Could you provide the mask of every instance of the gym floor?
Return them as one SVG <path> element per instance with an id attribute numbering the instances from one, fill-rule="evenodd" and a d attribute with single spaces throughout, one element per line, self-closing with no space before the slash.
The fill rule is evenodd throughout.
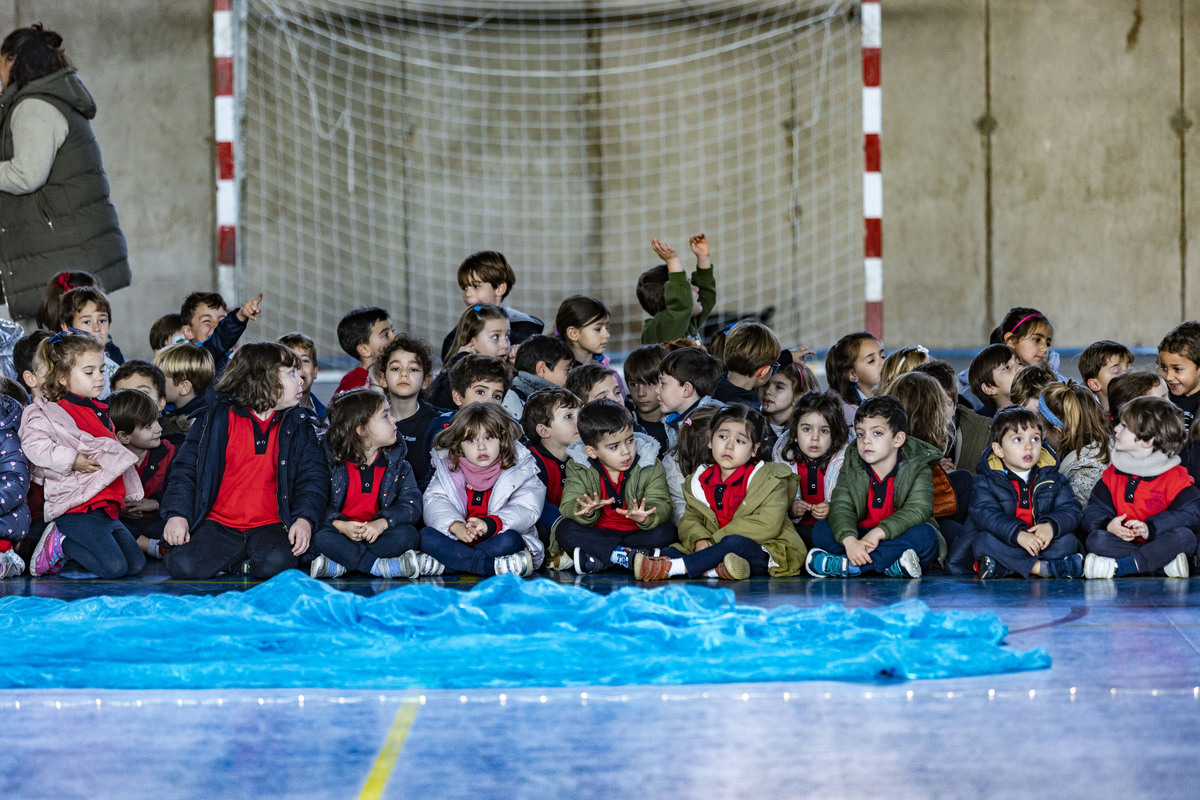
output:
<path id="1" fill-rule="evenodd" d="M 830 682 L 366 693 L 356 691 L 182 691 L 30 690 L 0 691 L 0 798 L 199 798 L 602 797 L 1085 797 L 1186 795 L 1200 757 L 1200 581 L 1144 577 L 1101 582 L 1003 580 L 988 582 L 935 577 L 918 581 L 754 579 L 731 586 L 740 604 L 814 606 L 829 602 L 871 608 L 917 597 L 935 610 L 994 610 L 1009 627 L 1008 644 L 1016 649 L 1047 648 L 1051 669 L 983 677 L 871 684 Z M 250 588 L 252 580 L 168 581 L 158 561 L 139 579 L 116 582 L 81 580 L 74 574 L 0 582 L 0 595 L 32 595 L 65 599 L 160 592 L 206 594 Z M 632 583 L 627 576 L 557 577 L 605 593 Z M 358 578 L 333 582 L 342 589 L 368 595 L 407 583 Z M 477 579 L 449 578 L 443 584 L 469 591 Z"/>

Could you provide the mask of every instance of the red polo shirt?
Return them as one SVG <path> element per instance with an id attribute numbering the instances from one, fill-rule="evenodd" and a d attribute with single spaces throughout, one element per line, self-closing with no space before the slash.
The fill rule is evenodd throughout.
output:
<path id="1" fill-rule="evenodd" d="M 234 407 L 229 410 L 229 428 L 226 446 L 224 471 L 216 499 L 208 515 L 209 519 L 236 530 L 247 530 L 272 524 L 280 524 L 277 491 L 278 444 L 279 414 L 274 412 L 266 421 L 261 421 L 248 410 Z"/>

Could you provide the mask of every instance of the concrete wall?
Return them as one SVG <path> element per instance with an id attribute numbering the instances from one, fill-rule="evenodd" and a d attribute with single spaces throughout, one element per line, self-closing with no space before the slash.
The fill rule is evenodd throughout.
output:
<path id="1" fill-rule="evenodd" d="M 1179 3 L 1103 0 L 992 0 L 989 13 L 983 0 L 884 0 L 884 230 L 886 330 L 890 347 L 918 341 L 930 346 L 968 346 L 980 343 L 1010 305 L 1033 305 L 1051 317 L 1059 346 L 1081 346 L 1100 338 L 1115 338 L 1131 345 L 1154 345 L 1177 321 L 1200 313 L 1194 246 L 1184 262 L 1180 246 L 1195 239 L 1196 169 L 1185 179 L 1179 137 L 1170 122 L 1179 108 L 1182 76 L 1196 75 L 1194 49 L 1181 73 L 1180 39 L 1195 43 L 1200 35 L 1200 2 L 1184 0 L 1182 21 Z M 1184 110 L 1195 116 L 1195 86 L 1186 86 Z M 994 128 L 988 138 L 983 120 L 989 109 Z M 1184 197 L 1189 199 L 1186 234 L 1182 218 Z"/>
<path id="2" fill-rule="evenodd" d="M 128 242 L 133 273 L 133 286 L 113 294 L 113 337 L 128 357 L 145 357 L 150 353 L 147 335 L 152 322 L 164 313 L 176 312 L 187 291 L 215 288 L 212 87 L 212 3 L 199 0 L 127 0 L 100 3 L 75 0 L 0 0 L 0 31 L 40 22 L 64 36 L 66 50 L 97 102 L 98 114 L 93 123 L 111 185 L 112 197 Z"/>

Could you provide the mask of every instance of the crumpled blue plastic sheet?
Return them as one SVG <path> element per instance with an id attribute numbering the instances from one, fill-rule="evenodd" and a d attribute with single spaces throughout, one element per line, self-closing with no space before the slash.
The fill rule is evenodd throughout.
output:
<path id="1" fill-rule="evenodd" d="M 661 589 L 623 588 L 606 595 L 548 580 L 524 581 L 511 575 L 489 579 L 468 592 L 416 583 L 368 597 L 343 592 L 292 569 L 248 591 L 209 596 L 99 597 L 75 601 L 22 597 L 0 597 L 0 688 L 202 689 L 207 688 L 487 688 L 793 681 L 820 679 L 867 681 L 955 677 L 1047 668 L 1051 660 L 1043 649 L 1020 653 L 1002 647 L 1007 629 L 992 612 L 933 612 L 919 600 L 881 608 L 849 610 L 833 602 L 816 608 L 737 606 L 731 590 L 676 584 Z"/>

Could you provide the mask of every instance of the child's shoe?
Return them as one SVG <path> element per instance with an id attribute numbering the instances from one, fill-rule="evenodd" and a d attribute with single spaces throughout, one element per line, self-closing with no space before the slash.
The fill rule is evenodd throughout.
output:
<path id="1" fill-rule="evenodd" d="M 1087 579 L 1112 579 L 1115 575 L 1117 564 L 1115 559 L 1099 556 L 1090 552 L 1086 557 L 1083 564 L 1083 576 Z"/>
<path id="2" fill-rule="evenodd" d="M 409 551 L 399 557 L 381 558 L 376 560 L 372 568 L 372 574 L 388 579 L 403 577 L 404 578 L 415 578 L 419 575 L 418 568 L 413 559 L 407 557 L 413 551 Z"/>
<path id="3" fill-rule="evenodd" d="M 578 575 L 593 574 L 601 572 L 608 568 L 610 565 L 582 551 L 581 548 L 575 548 L 573 558 L 575 570 Z"/>
<path id="4" fill-rule="evenodd" d="M 527 577 L 533 574 L 533 560 L 529 549 L 524 549 L 513 554 L 497 557 L 494 561 L 494 573 L 498 575 L 511 574 L 521 577 Z"/>
<path id="5" fill-rule="evenodd" d="M 744 580 L 750 577 L 750 566 L 748 561 L 744 558 L 733 553 L 729 553 L 724 556 L 723 562 L 715 568 L 718 577 L 723 580 Z"/>
<path id="6" fill-rule="evenodd" d="M 914 550 L 909 549 L 903 552 L 900 557 L 885 569 L 883 574 L 889 577 L 918 579 L 922 577 L 922 571 L 918 556 Z"/>
<path id="7" fill-rule="evenodd" d="M 823 550 L 814 548 L 808 552 L 805 562 L 805 569 L 811 576 L 819 578 L 826 577 L 848 577 L 850 564 L 847 557 L 835 555 Z"/>
<path id="8" fill-rule="evenodd" d="M 323 555 L 317 555 L 311 563 L 310 568 L 310 577 L 315 578 L 336 578 L 344 575 L 347 571 L 345 567 L 335 562 Z"/>
<path id="9" fill-rule="evenodd" d="M 1084 563 L 1083 556 L 1077 553 L 1063 558 L 1051 560 L 1042 560 L 1042 577 L 1059 578 L 1081 578 L 1084 573 Z M 1184 566 L 1186 578 L 1186 560 Z"/>
<path id="10" fill-rule="evenodd" d="M 156 539 L 149 539 L 145 550 L 146 554 L 156 559 L 162 560 L 171 548 L 164 540 Z"/>
<path id="11" fill-rule="evenodd" d="M 670 576 L 671 558 L 651 556 L 639 551 L 634 553 L 632 569 L 635 580 L 647 582 L 662 581 L 668 580 Z"/>
<path id="12" fill-rule="evenodd" d="M 976 563 L 979 578 L 983 580 L 1003 577 L 1008 574 L 1008 571 L 992 558 L 986 555 L 979 557 Z"/>
<path id="13" fill-rule="evenodd" d="M 564 551 L 560 551 L 548 559 L 545 564 L 547 568 L 558 571 L 565 571 L 571 569 L 574 564 L 572 557 Z"/>
<path id="14" fill-rule="evenodd" d="M 445 570 L 444 565 L 433 557 L 423 552 L 415 550 L 410 550 L 398 557 L 405 564 L 405 569 L 408 573 L 405 577 L 415 578 L 425 576 L 433 576 L 442 575 Z"/>
<path id="15" fill-rule="evenodd" d="M 1181 552 L 1169 563 L 1164 567 L 1164 571 L 1167 577 L 1172 578 L 1181 578 L 1185 579 L 1189 577 L 1189 566 L 1187 557 Z"/>
<path id="16" fill-rule="evenodd" d="M 0 552 L 0 579 L 20 576 L 25 570 L 26 565 L 24 560 L 12 549 Z"/>
<path id="17" fill-rule="evenodd" d="M 61 570 L 65 564 L 66 558 L 62 548 L 63 536 L 59 531 L 55 523 L 50 523 L 46 527 L 31 557 L 30 574 L 35 577 L 53 574 Z"/>

